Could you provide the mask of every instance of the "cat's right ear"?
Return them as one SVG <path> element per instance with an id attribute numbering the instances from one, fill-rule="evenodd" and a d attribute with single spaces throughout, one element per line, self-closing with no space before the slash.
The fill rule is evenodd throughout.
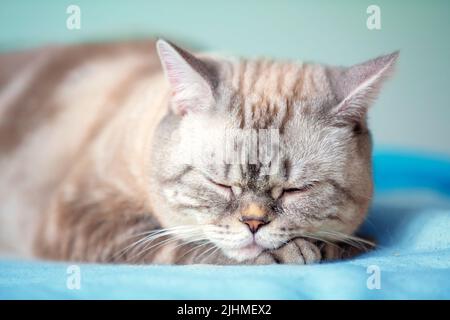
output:
<path id="1" fill-rule="evenodd" d="M 159 57 L 172 91 L 171 109 L 176 114 L 182 116 L 191 112 L 198 112 L 210 108 L 214 103 L 214 91 L 217 86 L 218 79 L 216 69 L 210 62 L 201 60 L 190 53 L 169 42 L 159 39 L 156 44 Z"/>

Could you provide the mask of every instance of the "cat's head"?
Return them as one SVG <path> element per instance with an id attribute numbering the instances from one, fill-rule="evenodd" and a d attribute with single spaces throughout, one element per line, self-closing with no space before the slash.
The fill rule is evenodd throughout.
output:
<path id="1" fill-rule="evenodd" d="M 157 129 L 155 147 L 153 151 L 153 177 L 158 189 L 158 215 L 166 226 L 189 225 L 193 230 L 186 238 L 211 241 L 229 257 L 239 260 L 251 259 L 266 249 L 276 248 L 296 237 L 337 241 L 354 232 L 364 219 L 372 194 L 371 157 L 371 140 L 366 121 L 367 109 L 377 94 L 383 81 L 393 69 L 398 53 L 387 55 L 348 68 L 265 60 L 246 60 L 197 57 L 161 39 L 157 44 L 158 52 L 171 89 L 170 110 Z"/>

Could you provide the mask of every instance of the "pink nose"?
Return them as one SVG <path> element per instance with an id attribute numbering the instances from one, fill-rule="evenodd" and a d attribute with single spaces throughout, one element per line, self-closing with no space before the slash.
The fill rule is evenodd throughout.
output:
<path id="1" fill-rule="evenodd" d="M 247 219 L 243 218 L 241 221 L 247 225 L 252 233 L 256 233 L 261 226 L 266 224 L 268 223 L 262 220 L 253 218 Z"/>

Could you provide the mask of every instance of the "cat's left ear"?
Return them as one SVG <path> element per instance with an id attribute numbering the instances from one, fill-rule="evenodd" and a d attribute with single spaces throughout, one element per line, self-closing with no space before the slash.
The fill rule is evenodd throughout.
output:
<path id="1" fill-rule="evenodd" d="M 210 108 L 214 103 L 214 91 L 217 86 L 218 81 L 217 70 L 211 61 L 203 60 L 169 42 L 159 39 L 156 44 L 158 53 L 166 76 L 171 87 L 172 93 L 171 108 L 174 113 L 181 116 L 191 112 L 196 112 Z"/>
<path id="2" fill-rule="evenodd" d="M 332 108 L 331 114 L 335 119 L 347 122 L 358 123 L 364 120 L 368 109 L 371 104 L 377 97 L 383 82 L 393 71 L 399 53 L 398 51 L 391 54 L 379 57 L 360 64 L 345 68 L 329 68 L 328 72 L 331 86 L 339 102 L 338 105 Z"/>

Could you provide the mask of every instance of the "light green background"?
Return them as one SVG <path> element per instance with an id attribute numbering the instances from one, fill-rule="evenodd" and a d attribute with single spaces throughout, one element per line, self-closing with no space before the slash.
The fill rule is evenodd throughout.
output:
<path id="1" fill-rule="evenodd" d="M 370 121 L 377 145 L 420 150 L 450 154 L 450 90 L 449 86 L 450 68 L 450 46 L 449 42 L 450 22 L 450 1 L 307 1 L 149 1 L 104 1 L 96 0 L 50 1 L 3 1 L 0 5 L 0 50 L 11 50 L 51 43 L 88 41 L 161 35 L 198 48 L 250 56 L 268 56 L 299 59 L 338 64 L 350 64 L 360 62 L 375 56 L 400 49 L 401 55 L 396 75 L 385 87 L 380 98 L 371 110 Z M 82 19 L 81 30 L 69 31 L 66 27 L 66 8 L 70 3 L 80 6 Z M 371 31 L 366 28 L 366 9 L 371 3 L 381 7 L 382 30 Z"/>

